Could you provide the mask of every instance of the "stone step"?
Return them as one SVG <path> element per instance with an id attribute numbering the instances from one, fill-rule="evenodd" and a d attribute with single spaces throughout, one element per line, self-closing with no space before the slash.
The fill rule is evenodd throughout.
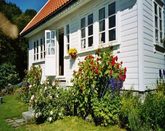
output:
<path id="1" fill-rule="evenodd" d="M 34 111 L 30 110 L 26 112 L 24 112 L 23 111 L 22 116 L 26 123 L 30 122 L 30 120 L 31 122 L 34 117 Z"/>

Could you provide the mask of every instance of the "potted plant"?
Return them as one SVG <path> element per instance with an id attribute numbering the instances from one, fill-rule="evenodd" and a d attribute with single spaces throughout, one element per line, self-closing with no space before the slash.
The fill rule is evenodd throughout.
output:
<path id="1" fill-rule="evenodd" d="M 77 55 L 77 49 L 75 48 L 70 48 L 68 52 L 68 53 L 72 59 L 76 59 Z"/>

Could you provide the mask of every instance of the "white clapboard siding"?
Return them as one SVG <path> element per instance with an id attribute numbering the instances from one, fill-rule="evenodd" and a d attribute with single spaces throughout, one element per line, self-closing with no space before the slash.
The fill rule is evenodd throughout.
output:
<path id="1" fill-rule="evenodd" d="M 143 33 L 144 51 L 144 83 L 148 88 L 152 88 L 155 83 L 156 85 L 156 81 L 159 77 L 159 69 L 165 69 L 165 58 L 163 54 L 157 51 L 158 52 L 154 53 L 154 26 L 153 28 L 154 22 L 154 16 L 153 4 L 151 0 L 143 0 Z"/>

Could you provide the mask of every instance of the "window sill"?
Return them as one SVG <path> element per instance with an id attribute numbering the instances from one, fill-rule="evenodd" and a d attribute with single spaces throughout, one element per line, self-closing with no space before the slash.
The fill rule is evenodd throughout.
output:
<path id="1" fill-rule="evenodd" d="M 119 43 L 115 40 L 116 41 L 112 41 L 107 43 L 103 43 L 99 44 L 98 48 L 95 47 L 94 46 L 83 49 L 79 49 L 81 50 L 77 53 L 78 56 L 82 56 L 92 54 L 94 54 L 97 49 L 100 48 L 100 49 L 105 48 L 107 48 L 111 46 L 111 48 L 112 46 L 114 50 L 117 50 L 117 52 L 120 52 L 119 48 L 120 50 L 120 43 Z M 71 56 L 67 55 L 63 57 L 66 59 L 69 59 L 70 57 Z"/>
<path id="2" fill-rule="evenodd" d="M 45 62 L 45 59 L 41 59 L 43 60 L 37 60 L 33 61 L 33 64 L 40 64 Z"/>
<path id="3" fill-rule="evenodd" d="M 155 49 L 155 50 L 161 52 L 161 53 L 165 53 L 165 47 L 163 47 L 162 43 L 161 45 L 157 43 L 155 45 L 154 43 Z"/>

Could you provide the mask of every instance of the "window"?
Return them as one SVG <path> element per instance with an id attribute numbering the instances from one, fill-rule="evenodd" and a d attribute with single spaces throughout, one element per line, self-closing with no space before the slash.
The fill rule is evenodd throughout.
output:
<path id="1" fill-rule="evenodd" d="M 93 46 L 93 14 L 89 14 L 91 15 L 88 15 L 88 47 L 89 47 Z"/>
<path id="2" fill-rule="evenodd" d="M 99 10 L 99 42 L 101 43 L 105 43 L 105 8 L 103 8 Z"/>
<path id="3" fill-rule="evenodd" d="M 85 17 L 81 19 L 81 48 L 83 48 L 92 47 L 93 45 L 93 14 L 91 14 L 86 17 L 88 18 Z M 87 23 L 86 25 L 86 21 L 87 19 Z"/>
<path id="4" fill-rule="evenodd" d="M 162 43 L 163 35 L 163 31 L 162 27 L 163 27 L 162 19 L 162 15 L 163 11 L 162 10 L 162 6 L 160 5 L 155 1 L 154 4 L 154 15 L 155 29 L 155 42 L 158 43 Z"/>
<path id="5" fill-rule="evenodd" d="M 34 42 L 34 61 L 39 60 L 39 45 L 38 40 Z"/>
<path id="6" fill-rule="evenodd" d="M 108 14 L 109 28 L 109 41 L 117 40 L 116 39 L 116 3 L 115 2 L 111 4 L 108 6 Z"/>
<path id="7" fill-rule="evenodd" d="M 36 42 L 34 42 L 34 62 L 36 59 Z"/>
<path id="8" fill-rule="evenodd" d="M 43 59 L 45 58 L 45 44 L 42 38 L 40 40 L 40 58 Z"/>
<path id="9" fill-rule="evenodd" d="M 36 59 L 39 60 L 39 43 L 37 39 L 37 41 L 36 44 L 37 42 L 36 49 Z"/>
<path id="10" fill-rule="evenodd" d="M 66 42 L 67 44 L 66 43 L 67 49 L 67 53 L 69 51 L 70 47 L 70 30 L 69 23 L 66 27 L 66 40 L 67 38 Z"/>
<path id="11" fill-rule="evenodd" d="M 86 27 L 85 29 L 86 25 L 86 21 L 85 17 L 81 19 L 81 48 L 86 48 Z"/>

